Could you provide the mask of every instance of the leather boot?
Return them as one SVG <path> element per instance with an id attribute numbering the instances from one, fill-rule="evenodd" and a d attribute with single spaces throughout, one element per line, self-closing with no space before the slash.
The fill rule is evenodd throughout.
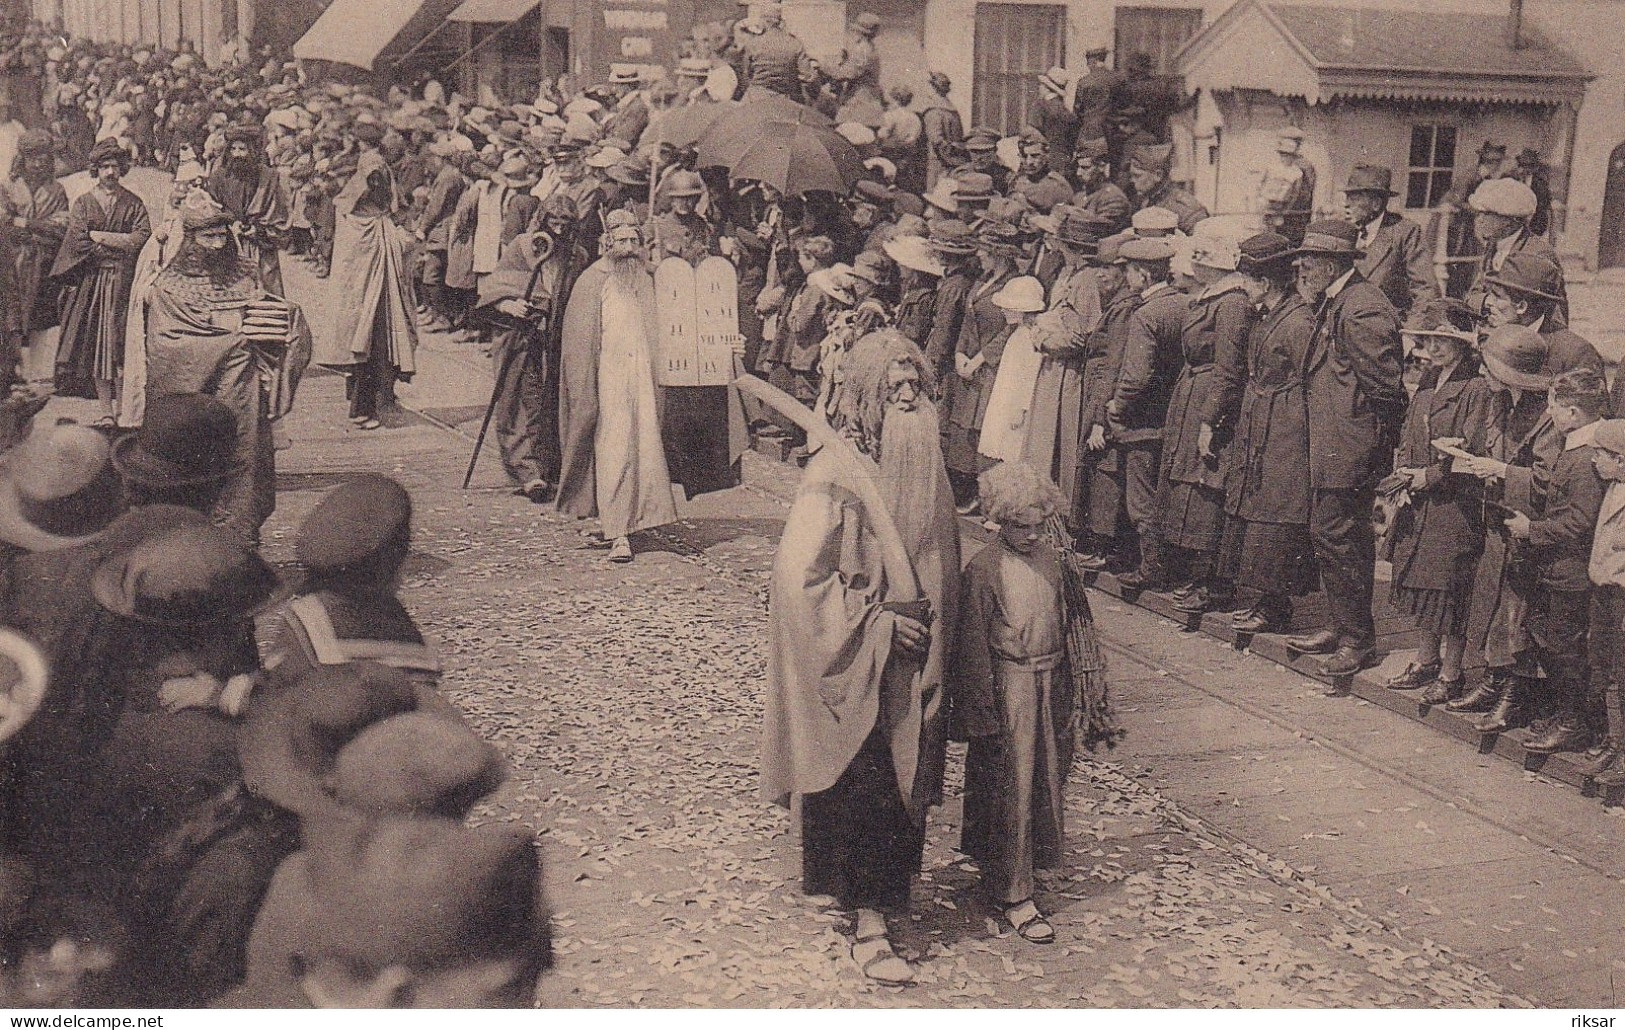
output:
<path id="1" fill-rule="evenodd" d="M 1431 706 L 1446 705 L 1462 695 L 1464 683 L 1462 677 L 1451 680 L 1437 678 L 1429 685 L 1420 697 L 1420 703 Z"/>
<path id="2" fill-rule="evenodd" d="M 1625 752 L 1625 744 L 1618 740 L 1611 739 L 1605 745 L 1602 751 L 1582 768 L 1582 772 L 1585 777 L 1594 779 L 1611 770 L 1619 763 L 1620 759 Z"/>
<path id="3" fill-rule="evenodd" d="M 1524 706 L 1525 684 L 1522 677 L 1512 676 L 1508 680 L 1495 705 L 1486 716 L 1475 723 L 1475 729 L 1482 734 L 1498 734 L 1522 725 L 1525 717 Z"/>
<path id="4" fill-rule="evenodd" d="M 1302 654 L 1330 654 L 1336 650 L 1340 641 L 1335 631 L 1326 629 L 1309 634 L 1290 638 L 1285 642 L 1288 650 Z"/>
<path id="5" fill-rule="evenodd" d="M 1505 689 L 1506 679 L 1500 674 L 1491 672 L 1486 674 L 1482 680 L 1463 696 L 1449 702 L 1445 706 L 1448 711 L 1470 713 L 1480 713 L 1487 712 L 1496 705 Z"/>
<path id="6" fill-rule="evenodd" d="M 1523 746 L 1526 753 L 1546 755 L 1567 751 L 1582 751 L 1589 741 L 1590 737 L 1578 713 L 1571 705 L 1566 705 L 1549 724 L 1547 731 L 1537 739 L 1528 740 Z"/>

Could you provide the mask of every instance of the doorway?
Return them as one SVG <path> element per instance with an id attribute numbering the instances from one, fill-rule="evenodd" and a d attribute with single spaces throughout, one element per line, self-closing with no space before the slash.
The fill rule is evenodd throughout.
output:
<path id="1" fill-rule="evenodd" d="M 1599 242 L 1598 268 L 1625 267 L 1625 143 L 1613 149 L 1609 160 Z"/>

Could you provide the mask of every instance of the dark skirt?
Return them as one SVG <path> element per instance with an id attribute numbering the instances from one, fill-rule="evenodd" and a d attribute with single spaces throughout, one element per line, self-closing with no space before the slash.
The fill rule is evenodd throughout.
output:
<path id="1" fill-rule="evenodd" d="M 737 487 L 741 482 L 739 465 L 730 461 L 729 446 L 728 386 L 669 388 L 665 390 L 662 433 L 671 481 L 683 487 L 688 498 Z"/>
<path id="2" fill-rule="evenodd" d="M 1319 583 L 1308 526 L 1303 524 L 1250 522 L 1230 517 L 1224 522 L 1215 576 L 1234 580 L 1236 586 L 1278 596 L 1301 596 L 1312 592 Z"/>
<path id="3" fill-rule="evenodd" d="M 1210 555 L 1217 549 L 1224 520 L 1223 512 L 1224 494 L 1220 488 L 1185 482 L 1165 483 L 1161 507 L 1161 530 L 1166 544 L 1202 555 Z"/>
<path id="4" fill-rule="evenodd" d="M 1080 510 L 1079 527 L 1099 538 L 1119 539 L 1126 531 L 1125 487 L 1122 469 L 1122 457 L 1115 449 L 1109 449 L 1098 454 L 1093 460 L 1086 477 L 1080 476 L 1080 482 L 1087 482 L 1087 495 Z"/>
<path id="5" fill-rule="evenodd" d="M 118 380 L 124 363 L 125 319 L 134 265 L 127 276 L 124 267 L 103 267 L 90 270 L 64 294 L 61 335 L 58 352 L 56 374 L 58 392 L 68 396 L 95 398 L 94 382 Z"/>
<path id="6" fill-rule="evenodd" d="M 920 873 L 925 840 L 924 827 L 913 824 L 898 788 L 889 744 L 884 732 L 877 727 L 832 788 L 802 798 L 803 886 L 807 894 L 832 896 L 845 909 L 865 908 L 900 912 L 907 909 L 912 881 Z"/>
<path id="7" fill-rule="evenodd" d="M 1462 637 L 1466 635 L 1471 602 L 1472 576 L 1459 588 L 1440 590 L 1409 588 L 1397 583 L 1391 585 L 1390 606 L 1395 610 L 1410 616 L 1419 628 L 1440 636 Z"/>

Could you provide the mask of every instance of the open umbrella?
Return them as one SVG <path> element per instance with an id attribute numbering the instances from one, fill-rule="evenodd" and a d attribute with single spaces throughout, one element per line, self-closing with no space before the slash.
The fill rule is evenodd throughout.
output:
<path id="1" fill-rule="evenodd" d="M 680 148 L 692 146 L 719 120 L 739 107 L 733 100 L 722 103 L 703 102 L 672 109 L 659 114 L 648 131 L 648 138 Z"/>
<path id="2" fill-rule="evenodd" d="M 734 178 L 746 178 L 768 183 L 788 196 L 820 190 L 843 194 L 868 173 L 857 150 L 835 131 L 829 119 L 810 108 L 785 98 L 769 97 L 746 102 L 712 124 L 696 144 L 700 165 L 726 167 Z"/>

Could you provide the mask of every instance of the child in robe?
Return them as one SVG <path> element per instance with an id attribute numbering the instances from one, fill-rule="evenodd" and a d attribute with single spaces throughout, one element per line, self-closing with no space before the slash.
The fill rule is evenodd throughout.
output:
<path id="1" fill-rule="evenodd" d="M 962 850 L 978 861 L 988 897 L 1018 934 L 1032 943 L 1052 943 L 1056 931 L 1034 903 L 1034 869 L 1058 867 L 1062 859 L 1064 787 L 1071 760 L 1075 701 L 1067 666 L 1068 615 L 1060 554 L 1049 540 L 1045 524 L 1064 507 L 1061 492 L 1047 477 L 1025 463 L 1007 462 L 992 467 L 978 478 L 985 513 L 1000 524 L 998 535 L 965 568 L 962 579 L 959 633 L 948 691 L 953 736 L 971 742 L 967 759 Z"/>

